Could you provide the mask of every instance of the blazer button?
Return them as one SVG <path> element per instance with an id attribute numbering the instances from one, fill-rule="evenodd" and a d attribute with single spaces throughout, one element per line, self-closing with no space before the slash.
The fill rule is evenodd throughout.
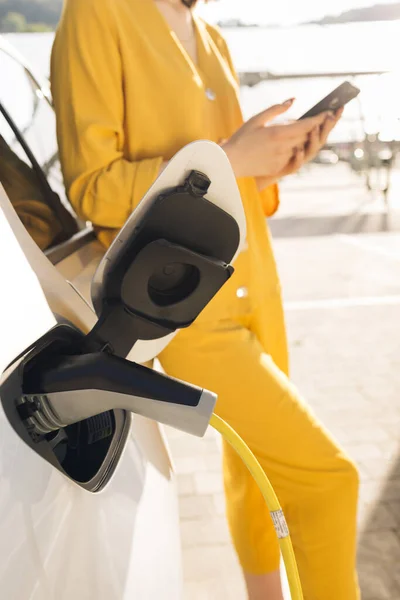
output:
<path id="1" fill-rule="evenodd" d="M 248 297 L 248 291 L 247 287 L 243 286 L 239 288 L 238 288 L 236 292 L 236 294 L 239 299 L 243 299 Z"/>
<path id="2" fill-rule="evenodd" d="M 216 98 L 216 94 L 211 88 L 207 88 L 205 92 L 206 96 L 210 101 L 214 101 Z"/>

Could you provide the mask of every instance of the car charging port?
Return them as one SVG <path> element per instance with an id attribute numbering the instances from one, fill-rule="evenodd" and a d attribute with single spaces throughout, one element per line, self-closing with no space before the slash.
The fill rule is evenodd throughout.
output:
<path id="1" fill-rule="evenodd" d="M 180 186 L 165 190 L 156 197 L 138 221 L 134 212 L 101 262 L 92 287 L 92 300 L 99 320 L 86 336 L 68 323 L 58 325 L 19 357 L 7 370 L 0 385 L 0 396 L 11 424 L 32 448 L 78 483 L 93 491 L 100 489 L 113 470 L 129 430 L 131 413 L 138 414 L 198 436 L 205 434 L 217 397 L 210 392 L 168 377 L 126 359 L 137 340 L 157 340 L 191 324 L 234 273 L 230 262 L 236 253 L 240 240 L 240 231 L 234 218 L 206 198 L 211 182 L 205 174 L 192 170 Z"/>

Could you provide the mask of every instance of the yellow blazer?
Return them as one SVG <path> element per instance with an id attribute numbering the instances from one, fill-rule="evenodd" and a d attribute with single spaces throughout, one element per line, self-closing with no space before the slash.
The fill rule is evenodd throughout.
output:
<path id="1" fill-rule="evenodd" d="M 194 64 L 152 0 L 67 0 L 55 40 L 51 65 L 52 90 L 58 121 L 58 136 L 63 172 L 70 200 L 80 217 L 91 221 L 98 230 L 99 240 L 108 245 L 157 176 L 162 162 L 169 159 L 187 143 L 201 138 L 219 142 L 234 133 L 244 123 L 239 102 L 239 86 L 226 43 L 219 31 L 196 16 L 194 21 L 198 45 L 198 65 Z M 276 185 L 259 194 L 254 178 L 246 178 L 238 181 L 246 213 L 248 232 L 248 250 L 242 253 L 237 261 L 235 275 L 201 315 L 200 320 L 213 321 L 246 313 L 277 294 L 279 287 L 265 217 L 274 213 L 279 203 Z"/>

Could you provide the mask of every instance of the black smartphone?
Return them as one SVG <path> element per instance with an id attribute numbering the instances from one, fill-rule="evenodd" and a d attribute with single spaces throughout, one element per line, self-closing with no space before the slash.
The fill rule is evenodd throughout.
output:
<path id="1" fill-rule="evenodd" d="M 353 99 L 359 95 L 360 90 L 349 82 L 345 81 L 317 104 L 303 115 L 299 120 L 315 116 L 326 111 L 332 111 L 334 112 L 344 106 Z"/>

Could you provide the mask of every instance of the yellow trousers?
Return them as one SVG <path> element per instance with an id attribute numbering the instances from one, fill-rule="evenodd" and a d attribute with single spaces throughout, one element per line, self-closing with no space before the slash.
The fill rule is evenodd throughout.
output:
<path id="1" fill-rule="evenodd" d="M 285 342 L 281 335 L 275 336 L 266 310 L 241 318 L 194 326 L 180 333 L 160 357 L 163 368 L 169 374 L 209 389 L 219 394 L 216 412 L 232 426 L 248 444 L 269 477 L 287 517 L 306 600 L 355 600 L 359 598 L 356 570 L 356 520 L 358 489 L 358 475 L 355 467 L 318 421 L 286 375 Z M 280 562 L 279 549 L 270 517 L 261 494 L 240 459 L 228 446 L 224 444 L 224 474 L 228 521 L 235 546 L 243 569 L 249 573 L 262 574 L 278 570 Z"/>

